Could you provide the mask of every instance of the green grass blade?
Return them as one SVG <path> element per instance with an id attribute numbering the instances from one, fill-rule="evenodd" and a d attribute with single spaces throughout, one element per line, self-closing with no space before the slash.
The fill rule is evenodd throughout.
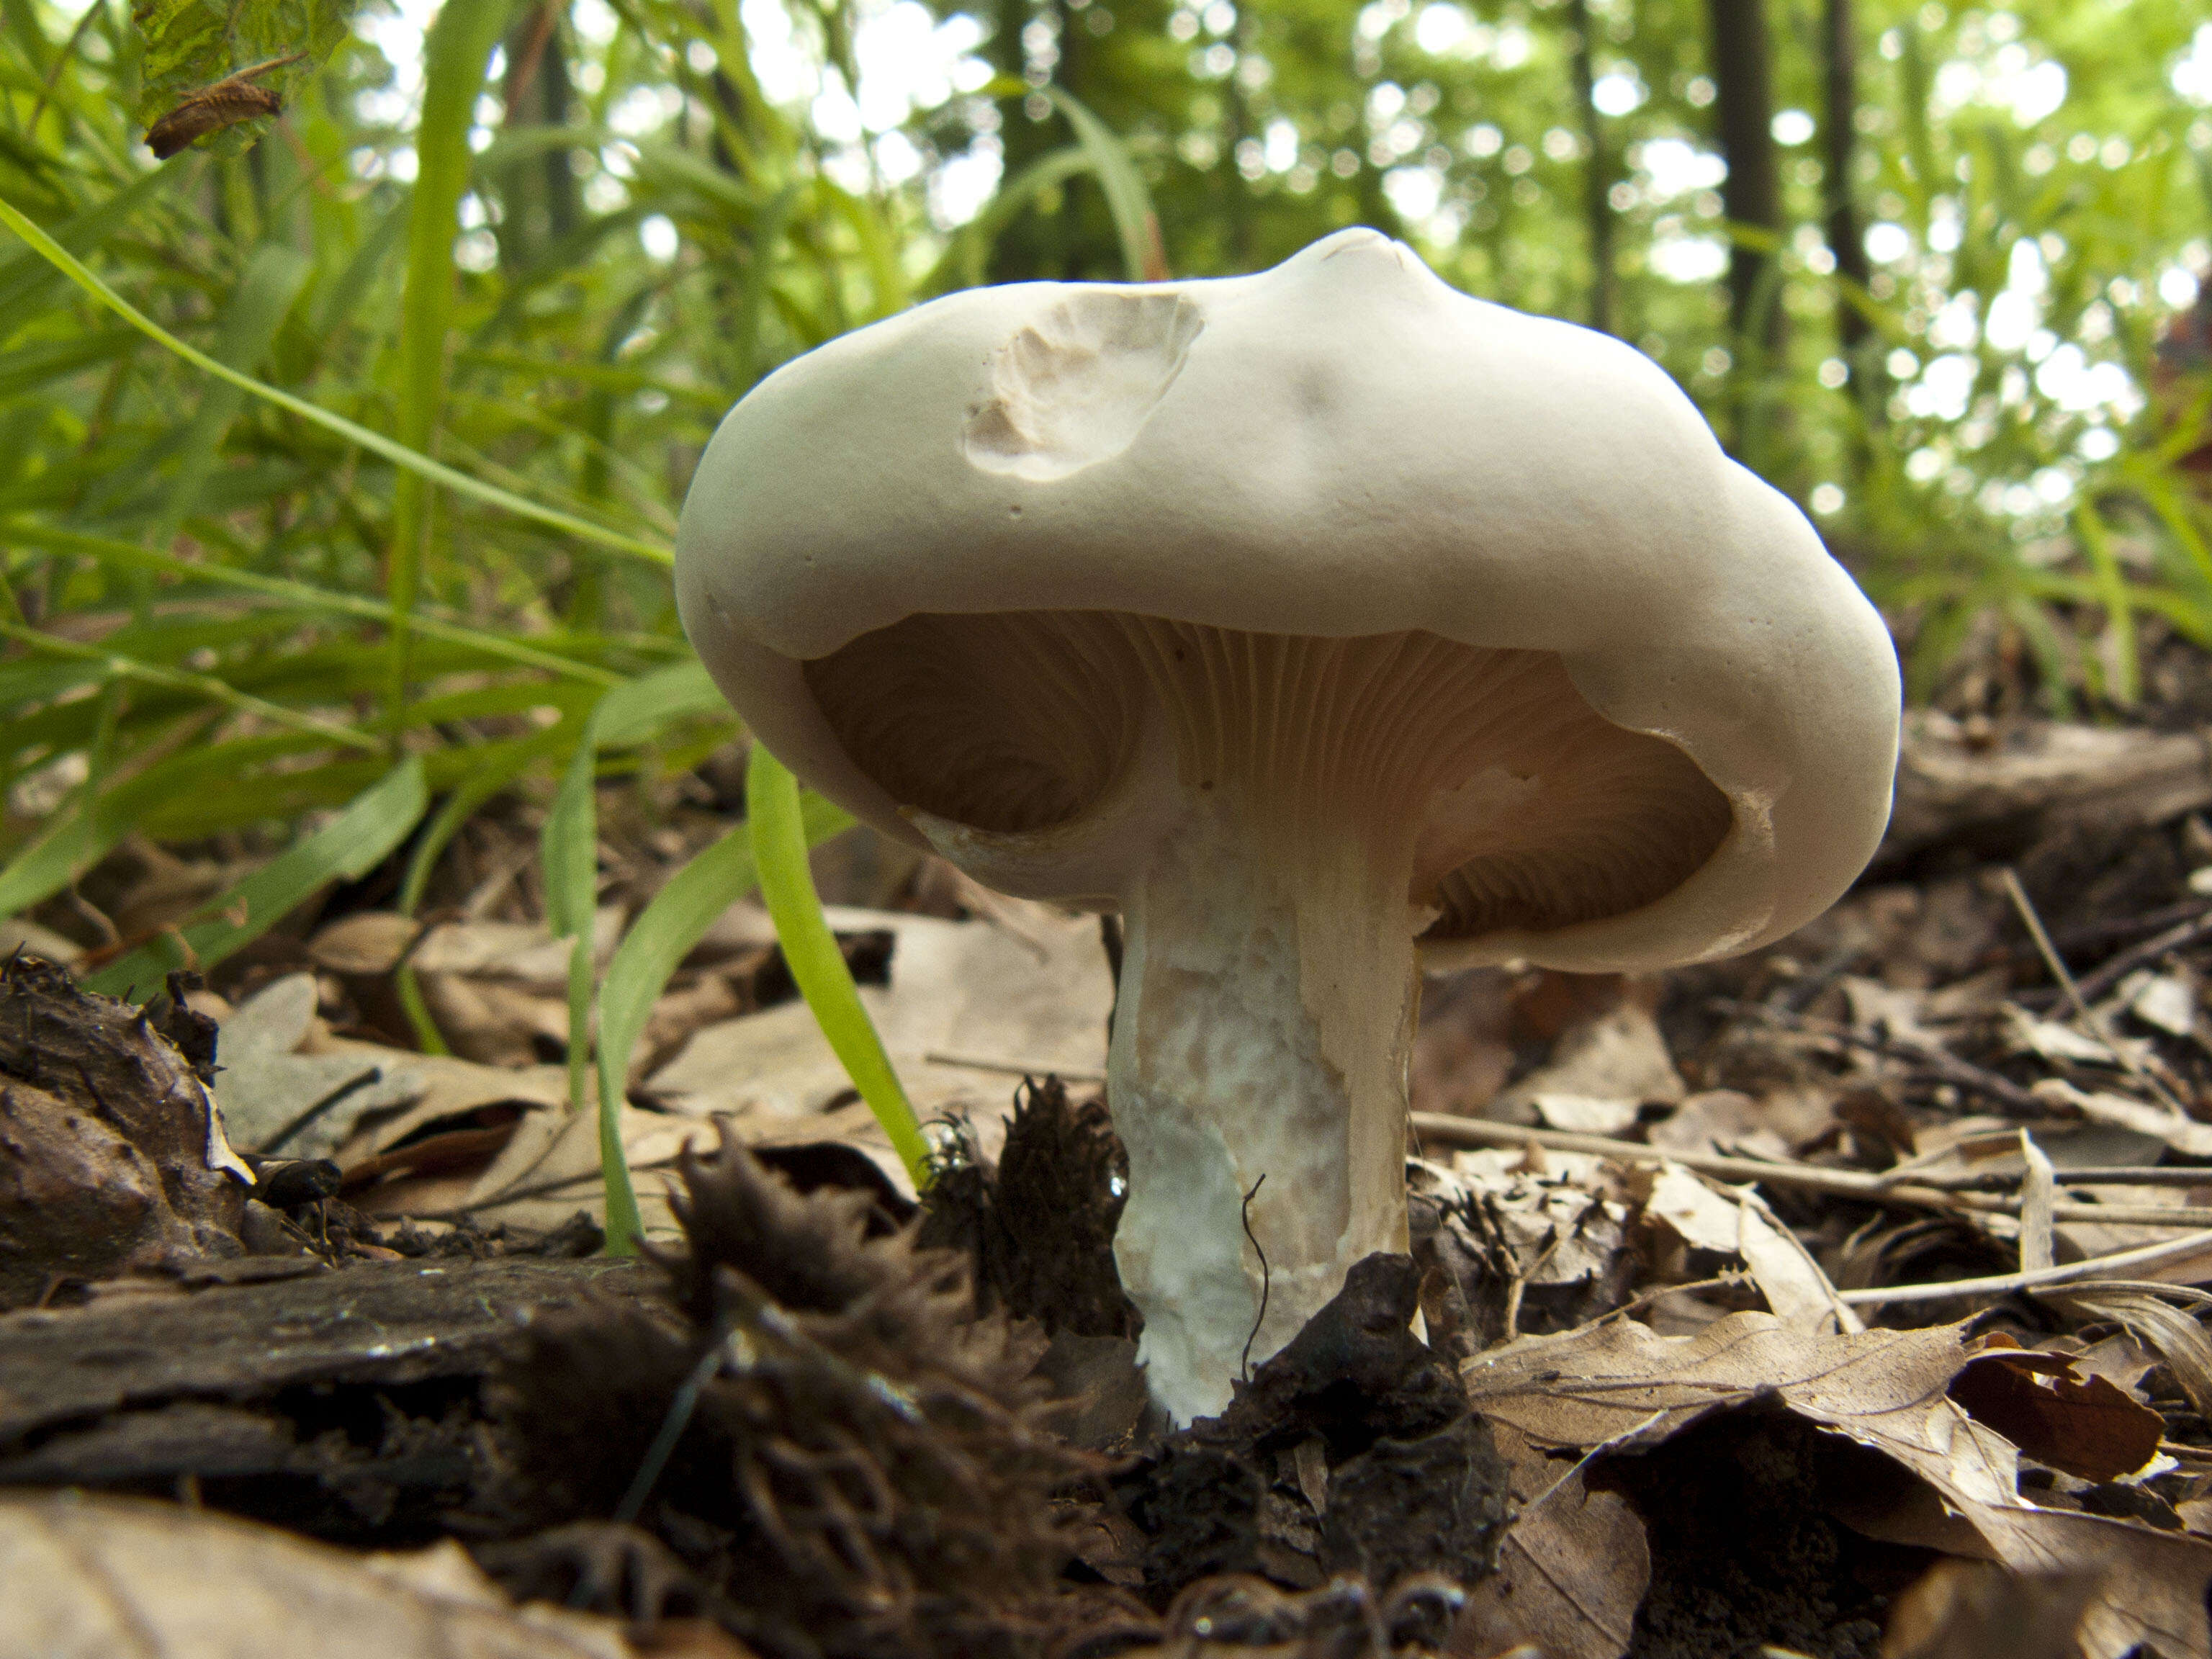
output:
<path id="1" fill-rule="evenodd" d="M 363 596 L 337 592 L 307 583 L 210 562 L 192 561 L 128 544 L 18 518 L 0 522 L 0 537 L 52 551 L 76 554 L 127 569 L 137 569 L 237 588 L 304 609 L 382 623 L 388 614 L 386 605 Z M 532 647 L 511 636 L 416 612 L 413 624 L 417 635 L 479 651 L 489 657 L 611 687 L 626 683 L 619 673 Z"/>
<path id="2" fill-rule="evenodd" d="M 618 747 L 643 742 L 678 720 L 704 716 L 728 716 L 728 703 L 697 659 L 685 659 L 613 689 L 602 700 L 595 717 L 595 741 L 599 748 Z"/>
<path id="3" fill-rule="evenodd" d="M 1133 283 L 1164 279 L 1167 275 L 1156 248 L 1158 222 L 1148 188 L 1122 143 L 1097 115 L 1056 85 L 1044 89 L 1067 119 L 1106 196 L 1121 249 L 1127 280 Z"/>
<path id="4" fill-rule="evenodd" d="M 595 711 L 566 771 L 541 836 L 540 854 L 550 931 L 571 941 L 568 978 L 568 1036 L 567 1057 L 571 1109 L 586 1110 L 589 1095 L 597 882 L 596 775 L 600 711 Z M 612 1255 L 633 1255 L 637 1249 L 641 1222 L 620 1134 L 621 1095 L 599 1099 L 598 1115 L 606 1216 L 606 1250 Z"/>
<path id="5" fill-rule="evenodd" d="M 665 883 L 629 930 L 610 963 L 599 992 L 597 1040 L 601 1100 L 621 1099 L 625 1093 L 629 1061 L 655 1004 L 673 973 L 720 916 L 759 884 L 750 827 L 740 825 L 698 854 Z M 849 829 L 855 821 L 842 809 L 811 791 L 804 793 L 801 804 L 802 835 L 810 848 Z"/>
<path id="6" fill-rule="evenodd" d="M 828 1041 L 887 1134 L 919 1190 L 928 1182 L 930 1151 L 916 1116 L 862 1002 L 838 945 L 823 915 L 810 870 L 798 781 L 763 744 L 754 743 L 747 774 L 747 810 L 763 899 L 775 925 L 787 966 Z"/>
<path id="7" fill-rule="evenodd" d="M 374 750 L 381 745 L 354 727 L 305 714 L 240 690 L 216 676 L 154 665 L 96 646 L 64 640 L 31 628 L 0 621 L 0 638 L 9 638 L 39 650 L 74 659 L 101 664 L 112 678 L 134 679 L 164 687 L 196 693 L 213 702 L 319 738 L 338 745 Z"/>
<path id="8" fill-rule="evenodd" d="M 410 757 L 354 801 L 335 821 L 297 844 L 204 908 L 203 920 L 161 936 L 86 978 L 89 988 L 118 996 L 153 989 L 174 968 L 213 965 L 253 940 L 332 879 L 358 878 L 390 854 L 416 825 L 427 807 L 428 792 L 422 762 Z"/>
<path id="9" fill-rule="evenodd" d="M 265 356 L 312 271 L 312 261 L 294 248 L 267 242 L 252 253 L 226 307 L 212 354 L 216 359 L 243 373 L 252 373 Z M 192 510 L 217 462 L 224 436 L 245 404 L 245 394 L 239 387 L 218 382 L 206 390 L 182 437 L 182 465 L 169 489 L 167 503 L 150 540 L 155 546 L 166 549 Z"/>
<path id="10" fill-rule="evenodd" d="M 2098 596 L 2107 613 L 2107 625 L 2112 644 L 2113 684 L 2106 689 L 2114 702 L 2132 707 L 2141 697 L 2140 670 L 2132 599 L 2128 580 L 2112 547 L 2109 530 L 2094 503 L 2084 498 L 2077 506 L 2073 518 L 2081 542 L 2091 565 Z"/>
<path id="11" fill-rule="evenodd" d="M 179 339 L 133 307 L 8 201 L 0 198 L 0 223 L 6 226 L 88 294 L 162 347 L 195 367 L 378 455 L 399 468 L 488 505 L 592 544 L 665 568 L 673 563 L 670 549 L 554 509 L 471 477 L 332 411 L 229 368 Z"/>
<path id="12" fill-rule="evenodd" d="M 492 52 L 499 46 L 509 9 L 505 0 L 443 0 L 424 42 L 425 88 L 416 139 L 418 175 L 411 196 L 407 264 L 400 315 L 400 388 L 397 437 L 409 450 L 427 454 L 434 447 L 445 390 L 448 343 L 458 295 L 459 271 L 453 261 L 460 202 L 468 186 L 472 159 L 468 141 Z M 388 705 L 395 738 L 407 695 L 411 651 L 410 621 L 421 586 L 433 501 L 421 476 L 403 472 L 396 481 L 391 547 L 386 564 L 386 596 L 390 609 Z"/>

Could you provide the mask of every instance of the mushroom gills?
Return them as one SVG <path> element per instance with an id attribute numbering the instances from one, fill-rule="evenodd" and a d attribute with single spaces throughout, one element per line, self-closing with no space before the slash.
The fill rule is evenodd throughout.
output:
<path id="1" fill-rule="evenodd" d="M 1576 691 L 1556 653 L 1468 647 L 1417 631 L 1334 639 L 1255 633 L 1119 613 L 1067 611 L 912 617 L 805 665 L 810 689 L 847 751 L 945 855 L 984 881 L 1017 893 L 1118 905 L 1127 932 L 1107 1096 L 1130 1160 L 1130 1191 L 1115 1246 L 1124 1285 L 1146 1321 L 1142 1348 L 1153 1393 L 1180 1422 L 1220 1410 L 1235 1377 L 1288 1341 L 1365 1254 L 1405 1248 L 1405 1076 L 1416 1004 L 1416 939 L 1465 937 L 1503 927 L 1547 929 L 1621 913 L 1662 897 L 1703 865 L 1729 830 L 1729 801 L 1680 749 L 1604 721 Z"/>
<path id="2" fill-rule="evenodd" d="M 1069 611 L 912 616 L 803 665 L 808 686 L 849 757 L 896 801 L 951 823 L 1005 836 L 1054 830 L 1056 842 L 1076 841 L 1131 763 L 1145 720 L 1157 713 L 1173 725 L 1181 766 L 1196 788 L 1244 775 L 1272 779 L 1270 806 L 1297 814 L 1345 798 L 1419 822 L 1408 898 L 1438 911 L 1424 938 L 1439 943 L 1510 928 L 1537 933 L 1626 913 L 1668 894 L 1708 860 L 1731 828 L 1729 799 L 1672 742 L 1612 725 L 1589 707 L 1555 653 L 1467 646 L 1419 631 L 1334 638 L 1256 633 L 1115 612 Z"/>

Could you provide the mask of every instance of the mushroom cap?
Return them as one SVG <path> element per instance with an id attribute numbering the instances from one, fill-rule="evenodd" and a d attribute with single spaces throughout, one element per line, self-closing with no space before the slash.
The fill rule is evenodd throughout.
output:
<path id="1" fill-rule="evenodd" d="M 909 617 L 1028 611 L 1112 611 L 1249 632 L 1340 638 L 1418 630 L 1467 646 L 1551 652 L 1598 715 L 1678 747 L 1727 799 L 1732 822 L 1715 852 L 1676 888 L 1627 912 L 1541 931 L 1510 927 L 1431 948 L 1443 964 L 1516 958 L 1584 971 L 1655 966 L 1723 955 L 1780 938 L 1834 902 L 1873 854 L 1889 811 L 1901 701 L 1895 653 L 1883 623 L 1791 502 L 1725 455 L 1692 403 L 1652 362 L 1610 337 L 1464 296 L 1379 232 L 1343 231 L 1257 276 L 1155 285 L 1028 283 L 958 293 L 836 340 L 772 374 L 731 411 L 702 458 L 678 530 L 676 583 L 684 623 L 706 665 L 756 734 L 811 784 L 892 837 L 922 845 L 901 807 L 849 755 L 809 686 L 803 665 Z"/>

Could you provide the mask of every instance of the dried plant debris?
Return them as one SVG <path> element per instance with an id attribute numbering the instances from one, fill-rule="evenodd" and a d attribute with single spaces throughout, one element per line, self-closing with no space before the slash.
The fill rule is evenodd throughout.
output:
<path id="1" fill-rule="evenodd" d="M 675 1270 L 682 1320 L 637 1310 L 598 1309 L 538 1326 L 492 1392 L 497 1445 L 508 1473 L 489 1509 L 507 1534 L 634 1514 L 690 1575 L 687 1590 L 744 1640 L 777 1656 L 969 1654 L 1041 1650 L 1056 1571 L 1068 1551 L 1049 1494 L 1097 1466 L 1046 1431 L 1042 1385 L 1030 1380 L 1042 1341 L 998 1317 L 975 1318 L 963 1261 L 915 1247 L 911 1233 L 871 1238 L 862 1194 L 799 1196 L 727 1137 L 713 1158 L 684 1159 L 682 1214 L 692 1252 Z M 545 1568 L 511 1551 L 489 1557 L 510 1573 Z M 678 1437 L 657 1468 L 653 1441 L 665 1423 Z"/>
<path id="2" fill-rule="evenodd" d="M 200 1069 L 207 1064 L 200 1030 L 179 1012 L 179 988 L 150 1014 L 122 1001 L 79 990 L 64 969 L 20 953 L 0 963 L 0 1308 L 39 1302 L 65 1279 L 103 1278 L 183 1257 L 237 1256 L 250 1174 L 230 1151 Z M 182 1034 L 193 1052 L 182 1052 L 161 1027 Z"/>
<path id="3" fill-rule="evenodd" d="M 1407 1577 L 1388 1598 L 1379 1598 L 1358 1578 L 1339 1578 L 1313 1590 L 1288 1593 L 1265 1579 L 1226 1575 L 1197 1583 L 1176 1599 L 1164 1618 L 1160 1642 L 1130 1653 L 1133 1659 L 1391 1659 L 1391 1656 L 1428 1655 L 1443 1650 L 1464 1595 L 1455 1583 L 1436 1577 Z M 1091 1645 L 1077 1650 L 1087 1654 L 1101 1650 Z"/>
<path id="4" fill-rule="evenodd" d="M 952 1159 L 929 1188 L 920 1242 L 963 1251 L 973 1260 L 978 1307 L 1038 1322 L 1050 1335 L 1134 1338 L 1142 1322 L 1121 1290 L 1112 1253 L 1113 1238 L 1127 1191 L 1127 1158 L 1101 1100 L 1074 1104 L 1061 1080 L 1048 1076 L 1041 1083 L 1026 1079 L 1018 1097 L 995 1170 L 969 1154 Z"/>
<path id="5" fill-rule="evenodd" d="M 1224 1573 L 1255 1575 L 1291 1589 L 1315 1589 L 1333 1576 L 1356 1577 L 1387 1595 L 1413 1577 L 1436 1575 L 1464 1587 L 1487 1571 L 1506 1513 L 1505 1471 L 1449 1365 L 1412 1334 L 1421 1273 L 1409 1256 L 1372 1255 L 1352 1267 L 1343 1290 L 1286 1346 L 1238 1386 L 1228 1410 L 1170 1437 L 1113 1482 L 1114 1499 L 1135 1529 L 1124 1541 L 1149 1595 L 1161 1604 L 1205 1577 Z"/>

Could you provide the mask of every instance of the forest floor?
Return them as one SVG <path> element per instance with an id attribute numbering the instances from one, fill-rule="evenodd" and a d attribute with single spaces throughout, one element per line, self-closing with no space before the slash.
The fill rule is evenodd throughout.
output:
<path id="1" fill-rule="evenodd" d="M 2179 647 L 2152 656 L 2154 707 L 2094 727 L 2018 715 L 1997 672 L 1911 720 L 1896 822 L 1873 871 L 1836 909 L 1783 944 L 1735 961 L 1640 978 L 1489 969 L 1429 982 L 1413 1071 L 1411 1255 L 1374 1257 L 1219 1417 L 1172 1434 L 1149 1408 L 1110 1247 L 1123 1170 L 1099 1087 L 1112 988 L 1096 922 L 1007 901 L 857 837 L 818 864 L 849 962 L 923 1115 L 943 1123 L 944 1172 L 921 1200 L 812 1026 L 757 911 L 732 910 L 685 963 L 641 1041 L 620 1121 L 655 1249 L 647 1262 L 601 1256 L 595 1115 L 572 1111 L 564 1066 L 566 949 L 547 938 L 529 873 L 533 824 L 487 817 L 461 839 L 422 921 L 394 914 L 383 875 L 332 893 L 196 986 L 178 980 L 141 1008 L 82 993 L 70 975 L 235 878 L 240 849 L 131 847 L 15 931 L 0 984 L 0 1653 L 994 1656 L 1454 1654 L 1469 1659 L 2212 1659 L 2212 1343 L 2198 1323 L 2212 1270 L 2212 772 L 2210 674 Z M 608 810 L 603 940 L 724 817 L 727 766 L 682 780 L 649 824 Z M 399 994 L 410 971 L 454 1053 L 416 1052 Z"/>

